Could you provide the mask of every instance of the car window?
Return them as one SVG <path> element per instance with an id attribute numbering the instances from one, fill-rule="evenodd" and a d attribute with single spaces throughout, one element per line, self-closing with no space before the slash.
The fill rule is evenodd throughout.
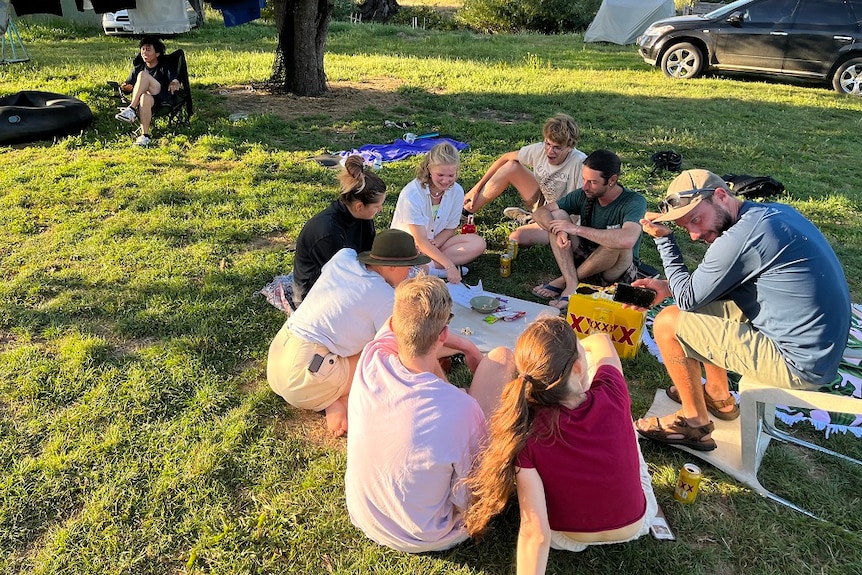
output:
<path id="1" fill-rule="evenodd" d="M 854 28 L 855 18 L 846 0 L 803 0 L 800 4 L 795 21 L 795 27 L 803 27 L 818 30 L 846 30 Z"/>
<path id="2" fill-rule="evenodd" d="M 777 23 L 788 24 L 791 22 L 793 12 L 798 0 L 763 0 L 765 1 L 753 3 L 744 9 L 743 14 L 743 21 L 748 24 L 761 26 L 772 27 Z"/>

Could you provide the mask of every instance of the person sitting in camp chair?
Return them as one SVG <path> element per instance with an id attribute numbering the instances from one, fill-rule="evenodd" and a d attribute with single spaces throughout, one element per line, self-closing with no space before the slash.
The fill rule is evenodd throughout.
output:
<path id="1" fill-rule="evenodd" d="M 130 123 L 134 122 L 137 116 L 141 125 L 141 134 L 134 143 L 141 146 L 147 146 L 150 142 L 150 126 L 155 108 L 164 104 L 170 104 L 171 96 L 183 87 L 175 72 L 163 59 L 166 46 L 157 38 L 148 36 L 141 39 L 139 43 L 141 60 L 137 62 L 126 80 L 120 87 L 125 93 L 131 93 L 131 100 L 129 106 L 120 111 L 115 117 L 119 120 Z"/>

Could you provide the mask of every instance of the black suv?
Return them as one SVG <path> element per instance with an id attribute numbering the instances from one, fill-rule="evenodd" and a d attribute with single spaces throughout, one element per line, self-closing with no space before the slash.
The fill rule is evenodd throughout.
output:
<path id="1" fill-rule="evenodd" d="M 834 89 L 842 93 L 862 95 L 862 0 L 738 0 L 704 15 L 674 17 L 652 23 L 639 39 L 639 53 L 648 64 L 660 66 L 666 75 L 675 78 L 694 78 L 707 69 L 775 74 L 807 79 L 831 81 Z"/>

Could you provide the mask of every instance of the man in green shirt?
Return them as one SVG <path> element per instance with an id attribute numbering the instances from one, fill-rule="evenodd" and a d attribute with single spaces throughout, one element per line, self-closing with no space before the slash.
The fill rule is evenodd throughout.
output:
<path id="1" fill-rule="evenodd" d="M 618 182 L 621 162 L 617 155 L 607 150 L 596 150 L 584 159 L 582 187 L 536 210 L 532 219 L 549 233 L 550 244 L 561 273 L 560 277 L 532 289 L 537 297 L 554 298 L 549 304 L 562 309 L 567 309 L 570 294 L 574 292 L 580 282 L 606 286 L 616 282 L 630 283 L 636 279 L 639 249 L 642 229 L 640 222 L 646 211 L 646 200 L 642 195 L 624 187 Z"/>

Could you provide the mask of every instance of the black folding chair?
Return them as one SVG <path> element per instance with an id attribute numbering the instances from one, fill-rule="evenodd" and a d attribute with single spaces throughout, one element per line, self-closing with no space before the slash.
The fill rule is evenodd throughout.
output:
<path id="1" fill-rule="evenodd" d="M 163 60 L 174 72 L 181 85 L 180 89 L 173 93 L 168 101 L 163 102 L 153 110 L 153 118 L 168 117 L 168 127 L 173 128 L 180 124 L 190 125 L 190 119 L 193 113 L 193 106 L 187 64 L 184 52 L 181 48 L 171 53 L 162 56 Z M 114 89 L 114 96 L 119 98 L 124 102 L 128 103 L 128 96 L 121 90 L 119 82 L 108 81 L 108 85 Z M 137 67 L 144 63 L 139 53 L 133 60 L 133 65 Z"/>

